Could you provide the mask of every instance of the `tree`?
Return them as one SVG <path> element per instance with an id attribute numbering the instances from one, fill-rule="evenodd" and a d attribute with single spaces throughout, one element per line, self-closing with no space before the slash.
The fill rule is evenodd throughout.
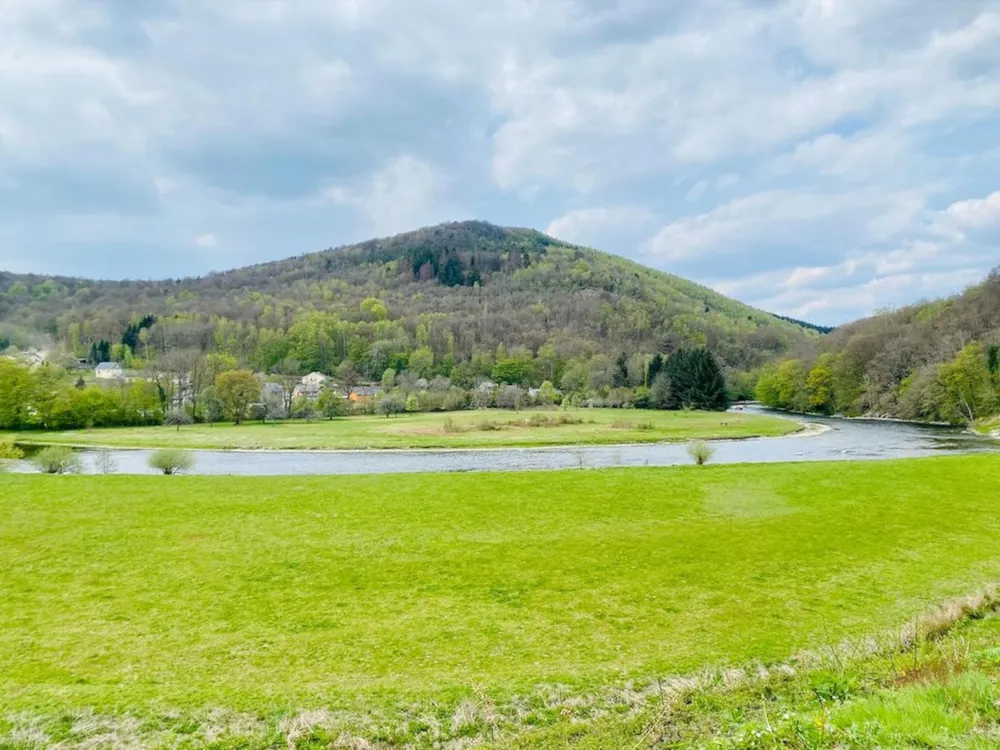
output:
<path id="1" fill-rule="evenodd" d="M 707 349 L 697 349 L 690 353 L 688 360 L 688 366 L 692 369 L 689 386 L 689 401 L 687 405 L 697 409 L 708 410 L 724 410 L 729 407 L 730 401 L 722 368 L 712 352 Z"/>
<path id="2" fill-rule="evenodd" d="M 237 369 L 237 363 L 235 358 L 229 355 L 216 353 L 211 353 L 197 358 L 191 370 L 188 383 L 190 395 L 192 415 L 195 419 L 205 418 L 202 412 L 204 407 L 200 400 L 207 389 L 213 386 L 218 375 L 225 371 Z M 205 419 L 211 423 L 218 419 Z"/>
<path id="3" fill-rule="evenodd" d="M 216 394 L 224 406 L 228 415 L 235 424 L 239 424 L 246 418 L 250 405 L 260 400 L 260 383 L 252 372 L 244 370 L 237 370 L 221 373 L 216 380 Z"/>
<path id="4" fill-rule="evenodd" d="M 386 306 L 378 299 L 373 297 L 369 297 L 360 302 L 360 307 L 363 312 L 367 313 L 370 318 L 375 321 L 385 321 L 388 317 L 388 312 Z"/>
<path id="5" fill-rule="evenodd" d="M 819 359 L 808 375 L 805 384 L 810 410 L 826 414 L 831 413 L 835 407 L 835 402 L 833 388 L 833 364 L 834 358 L 832 354 L 824 354 Z"/>
<path id="6" fill-rule="evenodd" d="M 432 350 L 428 347 L 424 346 L 411 353 L 408 363 L 408 369 L 410 373 L 419 378 L 429 378 L 432 374 L 434 363 L 434 355 Z"/>
<path id="7" fill-rule="evenodd" d="M 35 391 L 36 383 L 29 368 L 10 359 L 0 359 L 0 429 L 21 429 L 29 423 L 31 416 L 31 405 L 35 399 Z"/>
<path id="8" fill-rule="evenodd" d="M 225 417 L 226 409 L 225 405 L 219 397 L 216 387 L 213 385 L 203 389 L 200 399 L 203 419 L 211 425 L 222 420 Z"/>
<path id="9" fill-rule="evenodd" d="M 496 404 L 497 408 L 519 410 L 524 397 L 524 392 L 519 386 L 513 385 L 508 385 L 500 388 L 496 397 Z"/>
<path id="10" fill-rule="evenodd" d="M 350 360 L 346 360 L 338 366 L 337 374 L 340 384 L 347 390 L 348 396 L 352 391 L 361 381 L 361 377 Z"/>
<path id="11" fill-rule="evenodd" d="M 587 363 L 581 360 L 570 360 L 565 366 L 560 384 L 563 391 L 569 393 L 581 393 L 585 391 L 587 387 L 589 375 L 589 367 Z"/>
<path id="12" fill-rule="evenodd" d="M 805 385 L 807 377 L 807 371 L 804 363 L 800 360 L 787 360 L 774 367 L 765 369 L 758 381 L 757 392 L 758 399 L 765 405 L 774 408 L 798 411 L 804 411 L 808 406 L 808 402 Z"/>
<path id="13" fill-rule="evenodd" d="M 993 413 L 997 406 L 997 396 L 988 367 L 988 361 L 983 346 L 977 342 L 964 347 L 954 359 L 940 368 L 939 379 L 944 391 L 944 407 L 953 417 L 957 417 L 970 423 L 982 416 Z"/>
<path id="14" fill-rule="evenodd" d="M 165 414 L 163 422 L 164 426 L 175 426 L 179 433 L 181 426 L 193 424 L 194 420 L 184 409 L 172 409 Z"/>
<path id="15" fill-rule="evenodd" d="M 286 414 L 291 413 L 295 388 L 301 381 L 301 362 L 286 356 L 279 364 L 271 381 L 278 383 L 281 387 L 281 398 L 282 406 Z"/>
<path id="16" fill-rule="evenodd" d="M 622 352 L 617 359 L 615 363 L 615 370 L 613 374 L 613 387 L 618 388 L 623 388 L 628 386 L 629 380 L 629 363 L 627 354 Z"/>
<path id="17" fill-rule="evenodd" d="M 323 416 L 332 421 L 335 417 L 347 415 L 349 409 L 349 402 L 332 388 L 325 388 L 320 394 L 317 400 L 317 407 Z"/>
<path id="18" fill-rule="evenodd" d="M 392 415 L 397 415 L 405 412 L 406 408 L 405 402 L 399 394 L 395 393 L 390 393 L 385 395 L 376 402 L 376 411 L 387 418 Z"/>
<path id="19" fill-rule="evenodd" d="M 387 368 L 383 373 L 381 379 L 381 384 L 383 388 L 390 390 L 394 387 L 397 373 L 394 368 Z"/>
<path id="20" fill-rule="evenodd" d="M 537 401 L 539 405 L 547 406 L 558 403 L 561 397 L 551 381 L 545 380 L 538 390 Z"/>
<path id="21" fill-rule="evenodd" d="M 669 376 L 666 372 L 659 372 L 656 376 L 652 383 L 649 394 L 648 401 L 652 408 L 664 410 L 672 408 L 675 403 L 671 389 L 671 380 Z"/>
<path id="22" fill-rule="evenodd" d="M 664 357 L 659 353 L 655 353 L 649 363 L 646 375 L 646 383 L 651 388 L 657 376 L 664 370 Z"/>
<path id="23" fill-rule="evenodd" d="M 316 407 L 312 400 L 300 396 L 293 401 L 291 415 L 295 419 L 300 419 L 308 422 L 316 415 Z"/>

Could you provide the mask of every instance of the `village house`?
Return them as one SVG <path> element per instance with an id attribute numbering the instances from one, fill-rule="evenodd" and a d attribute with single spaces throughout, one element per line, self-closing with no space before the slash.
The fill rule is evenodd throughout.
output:
<path id="1" fill-rule="evenodd" d="M 314 400 L 318 399 L 322 389 L 321 385 L 311 382 L 307 382 L 304 378 L 303 381 L 295 386 L 293 390 L 293 398 L 304 398 L 310 400 Z"/>
<path id="2" fill-rule="evenodd" d="M 329 376 L 319 372 L 312 372 L 302 378 L 302 385 L 314 386 L 318 388 L 324 386 L 330 380 Z"/>
<path id="3" fill-rule="evenodd" d="M 381 386 L 358 386 L 350 390 L 349 400 L 353 402 L 365 402 L 372 401 L 385 391 Z"/>
<path id="4" fill-rule="evenodd" d="M 105 362 L 97 365 L 95 369 L 95 377 L 99 380 L 103 380 L 120 381 L 126 378 L 125 372 L 120 363 L 114 362 Z"/>

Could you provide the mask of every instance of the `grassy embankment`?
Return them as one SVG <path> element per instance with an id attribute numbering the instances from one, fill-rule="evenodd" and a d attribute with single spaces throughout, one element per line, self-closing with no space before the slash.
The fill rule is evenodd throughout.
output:
<path id="1" fill-rule="evenodd" d="M 116 447 L 171 447 L 191 449 L 347 449 L 474 448 L 641 443 L 786 435 L 801 429 L 800 423 L 769 416 L 707 412 L 671 412 L 597 409 L 523 411 L 519 412 L 494 410 L 402 415 L 390 418 L 374 416 L 350 417 L 329 421 L 229 424 L 184 426 L 180 430 L 170 427 L 113 428 L 85 431 L 7 433 L 7 437 L 26 443 Z"/>
<path id="2" fill-rule="evenodd" d="M 1000 416 L 991 417 L 979 420 L 973 425 L 973 430 L 981 434 L 992 437 L 1000 438 Z"/>
<path id="3" fill-rule="evenodd" d="M 307 478 L 3 477 L 0 491 L 0 746 L 83 744 L 104 736 L 177 746 L 274 747 L 359 737 L 379 746 L 427 746 L 476 736 L 510 746 L 537 731 L 537 746 L 563 747 L 577 736 L 592 747 L 616 746 L 605 732 L 642 735 L 659 699 L 650 679 L 772 659 L 898 626 L 930 606 L 1000 578 L 1000 529 L 995 480 L 1000 459 L 984 456 L 894 462 L 741 466 L 482 475 Z"/>

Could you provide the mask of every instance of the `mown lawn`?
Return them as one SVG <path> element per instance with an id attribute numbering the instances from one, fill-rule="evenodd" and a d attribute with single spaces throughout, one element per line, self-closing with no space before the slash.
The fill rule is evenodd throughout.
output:
<path id="1" fill-rule="evenodd" d="M 382 737 L 385 743 L 433 741 L 482 730 L 482 722 L 458 720 L 464 698 L 508 702 L 514 695 L 545 696 L 554 684 L 563 696 L 621 686 L 630 678 L 684 674 L 701 668 L 771 658 L 899 625 L 929 606 L 1000 576 L 997 456 L 902 461 L 506 474 L 282 478 L 3 476 L 0 491 L 0 717 L 38 717 L 39 727 L 69 732 L 66 715 L 132 716 L 150 731 L 183 731 L 194 744 L 209 744 L 203 724 L 221 715 L 249 716 L 280 733 L 282 717 L 302 709 L 328 710 L 359 736 Z M 536 722 L 555 720 L 546 698 L 537 698 L 538 712 Z"/>
<path id="2" fill-rule="evenodd" d="M 5 436 L 19 442 L 114 447 L 172 447 L 198 449 L 393 449 L 416 448 L 480 448 L 514 446 L 590 445 L 779 436 L 800 430 L 800 423 L 771 416 L 709 412 L 672 412 L 598 409 L 519 411 L 492 410 L 402 415 L 389 418 L 374 416 L 349 417 L 327 421 L 201 425 L 185 426 L 179 430 L 169 427 L 116 428 L 54 432 L 9 433 Z"/>

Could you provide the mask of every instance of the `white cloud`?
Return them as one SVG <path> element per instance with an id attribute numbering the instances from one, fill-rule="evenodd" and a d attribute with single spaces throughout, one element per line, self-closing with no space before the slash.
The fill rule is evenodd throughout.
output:
<path id="1" fill-rule="evenodd" d="M 428 162 L 411 155 L 402 155 L 385 164 L 360 185 L 355 187 L 331 186 L 323 190 L 323 196 L 336 205 L 350 207 L 367 217 L 372 230 L 381 235 L 389 235 L 450 218 L 447 207 L 441 204 L 441 196 L 448 181 L 443 173 Z"/>
<path id="2" fill-rule="evenodd" d="M 995 262 L 1000 146 L 1000 11 L 995 0 L 706 0 L 695 4 L 653 0 L 501 0 L 485 5 L 449 0 L 217 0 L 172 0 L 166 3 L 82 3 L 75 0 L 7 0 L 0 15 L 0 227 L 19 268 L 89 274 L 104 260 L 103 248 L 156 240 L 167 252 L 142 255 L 170 275 L 203 271 L 205 263 L 238 265 L 474 214 L 509 224 L 543 226 L 556 236 L 636 257 L 780 309 L 849 317 L 913 293 L 946 288 Z M 132 269 L 108 260 L 101 273 L 146 276 L 153 265 Z M 226 239 L 209 254 L 201 244 L 210 236 Z M 840 287 L 837 303 L 823 290 Z"/>
<path id="3" fill-rule="evenodd" d="M 653 216 L 650 212 L 642 208 L 631 206 L 613 206 L 611 207 L 597 207 L 573 210 L 552 221 L 544 231 L 551 236 L 574 243 L 588 245 L 596 244 L 597 238 L 606 238 L 611 233 L 628 235 L 641 230 L 648 225 Z"/>
<path id="4" fill-rule="evenodd" d="M 699 180 L 687 193 L 685 197 L 688 202 L 694 202 L 703 195 L 708 188 L 708 184 L 706 180 Z"/>
<path id="5" fill-rule="evenodd" d="M 947 208 L 947 213 L 960 225 L 970 227 L 985 227 L 993 224 L 1000 223 L 1000 191 L 997 191 L 982 199 L 972 199 L 956 202 Z"/>
<path id="6" fill-rule="evenodd" d="M 215 234 L 211 233 L 206 233 L 195 238 L 194 243 L 197 246 L 204 249 L 213 249 L 219 247 L 219 241 Z"/>

